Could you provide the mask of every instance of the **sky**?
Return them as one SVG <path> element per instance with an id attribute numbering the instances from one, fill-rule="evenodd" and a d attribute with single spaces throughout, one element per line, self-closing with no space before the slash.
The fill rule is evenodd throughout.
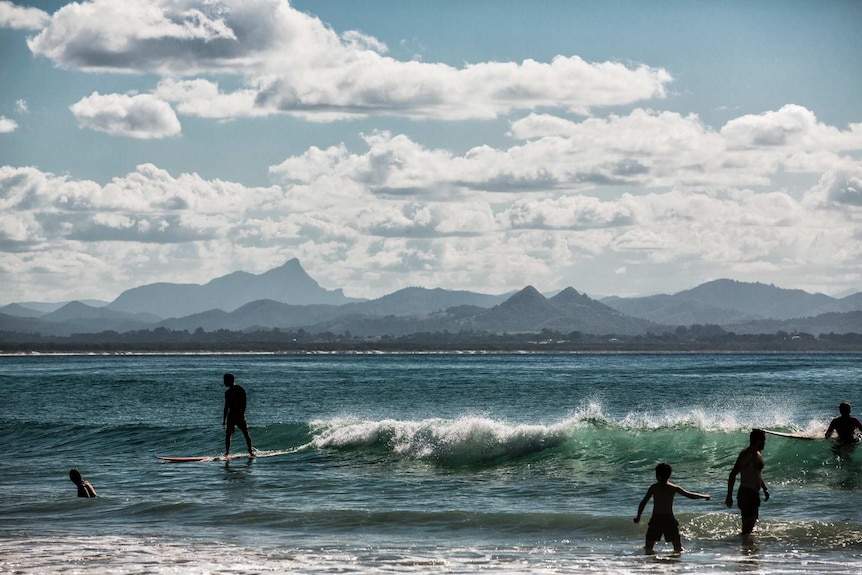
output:
<path id="1" fill-rule="evenodd" d="M 25 301 L 113 300 L 127 289 L 154 282 L 201 283 L 238 270 L 259 274 L 295 258 L 320 285 L 359 298 L 375 298 L 412 285 L 499 294 L 531 285 L 546 293 L 569 286 L 595 297 L 671 294 L 723 277 L 840 297 L 862 289 L 862 1 L 706 1 L 434 0 L 121 0 L 0 2 L 0 304 Z"/>

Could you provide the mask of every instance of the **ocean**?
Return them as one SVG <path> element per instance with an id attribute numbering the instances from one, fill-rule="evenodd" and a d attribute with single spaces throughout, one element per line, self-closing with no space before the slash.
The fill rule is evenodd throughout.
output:
<path id="1" fill-rule="evenodd" d="M 13 574 L 486 573 L 660 573 L 857 574 L 862 572 L 862 453 L 837 453 L 822 435 L 842 400 L 861 405 L 862 355 L 817 354 L 448 354 L 29 355 L 0 357 L 0 572 Z M 772 493 L 751 540 L 741 539 L 739 510 L 724 507 L 728 473 L 754 426 L 818 439 L 766 437 L 764 478 Z M 685 553 L 674 557 L 669 543 L 658 542 L 655 556 L 644 555 L 643 546 L 651 502 L 640 525 L 632 521 L 660 461 L 673 465 L 672 481 L 691 491 L 711 493 L 712 501 L 675 499 Z M 223 452 L 222 414 L 225 372 L 231 372 L 248 393 L 248 420 L 256 448 L 269 457 L 191 463 L 164 463 L 155 456 L 217 456 Z M 67 475 L 74 466 L 93 484 L 100 497 L 80 500 Z M 231 451 L 245 452 L 242 434 L 237 430 Z"/>

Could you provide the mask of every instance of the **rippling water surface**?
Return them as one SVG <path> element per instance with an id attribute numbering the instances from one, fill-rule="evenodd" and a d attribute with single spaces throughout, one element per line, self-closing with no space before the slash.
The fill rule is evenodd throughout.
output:
<path id="1" fill-rule="evenodd" d="M 5 573 L 254 573 L 269 572 L 462 573 L 491 572 L 862 573 L 862 453 L 836 453 L 822 435 L 840 400 L 861 403 L 862 357 L 856 355 L 628 354 L 617 355 L 421 354 L 413 355 L 193 355 L 0 357 L 0 456 L 0 553 Z M 772 490 L 752 542 L 740 540 L 738 511 L 723 507 L 728 473 L 752 426 L 788 432 L 819 439 L 767 438 L 765 479 Z M 657 558 L 642 554 L 645 521 L 636 526 L 631 520 L 660 460 L 674 465 L 672 480 L 691 490 L 712 493 L 712 502 L 677 499 L 675 506 L 687 552 L 676 558 L 662 541 Z M 221 374 L 232 371 L 249 396 L 248 417 L 256 447 L 269 457 L 179 464 L 161 462 L 154 456 L 217 456 L 223 451 Z M 101 495 L 95 500 L 77 499 L 67 473 L 77 466 Z M 233 450 L 246 449 L 239 434 Z"/>

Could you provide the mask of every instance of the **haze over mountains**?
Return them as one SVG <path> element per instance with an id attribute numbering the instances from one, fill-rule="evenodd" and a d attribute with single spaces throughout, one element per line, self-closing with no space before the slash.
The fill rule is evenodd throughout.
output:
<path id="1" fill-rule="evenodd" d="M 633 335 L 671 331 L 678 326 L 713 324 L 740 334 L 787 332 L 822 333 L 862 333 L 862 291 L 840 299 L 757 283 L 717 280 L 675 294 L 633 298 L 608 297 L 598 301 L 569 287 L 548 298 L 529 285 L 516 293 L 496 295 L 440 289 L 406 288 L 370 301 L 346 297 L 341 289 L 326 290 L 305 272 L 298 260 L 294 259 L 262 274 L 235 272 L 203 284 L 154 283 L 127 290 L 109 304 L 71 302 L 49 312 L 46 304 L 15 303 L 0 308 L 0 331 L 58 336 L 80 333 L 122 332 L 163 328 L 182 331 L 251 331 L 263 329 L 302 330 L 311 333 L 348 333 L 368 337 L 443 332 L 538 332 L 545 329 L 566 333 Z"/>

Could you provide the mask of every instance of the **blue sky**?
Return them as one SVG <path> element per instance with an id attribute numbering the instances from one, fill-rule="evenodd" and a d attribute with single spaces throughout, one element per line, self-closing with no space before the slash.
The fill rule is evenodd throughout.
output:
<path id="1" fill-rule="evenodd" d="M 112 0 L 14 3 L 0 0 L 0 302 L 113 299 L 125 289 L 157 281 L 200 283 L 239 269 L 259 274 L 295 257 L 326 288 L 342 287 L 352 297 L 376 297 L 410 285 L 499 293 L 532 285 L 545 292 L 568 286 L 593 295 L 674 293 L 714 279 L 728 278 L 838 295 L 862 289 L 862 78 L 862 2 L 576 2 L 329 0 Z"/>

